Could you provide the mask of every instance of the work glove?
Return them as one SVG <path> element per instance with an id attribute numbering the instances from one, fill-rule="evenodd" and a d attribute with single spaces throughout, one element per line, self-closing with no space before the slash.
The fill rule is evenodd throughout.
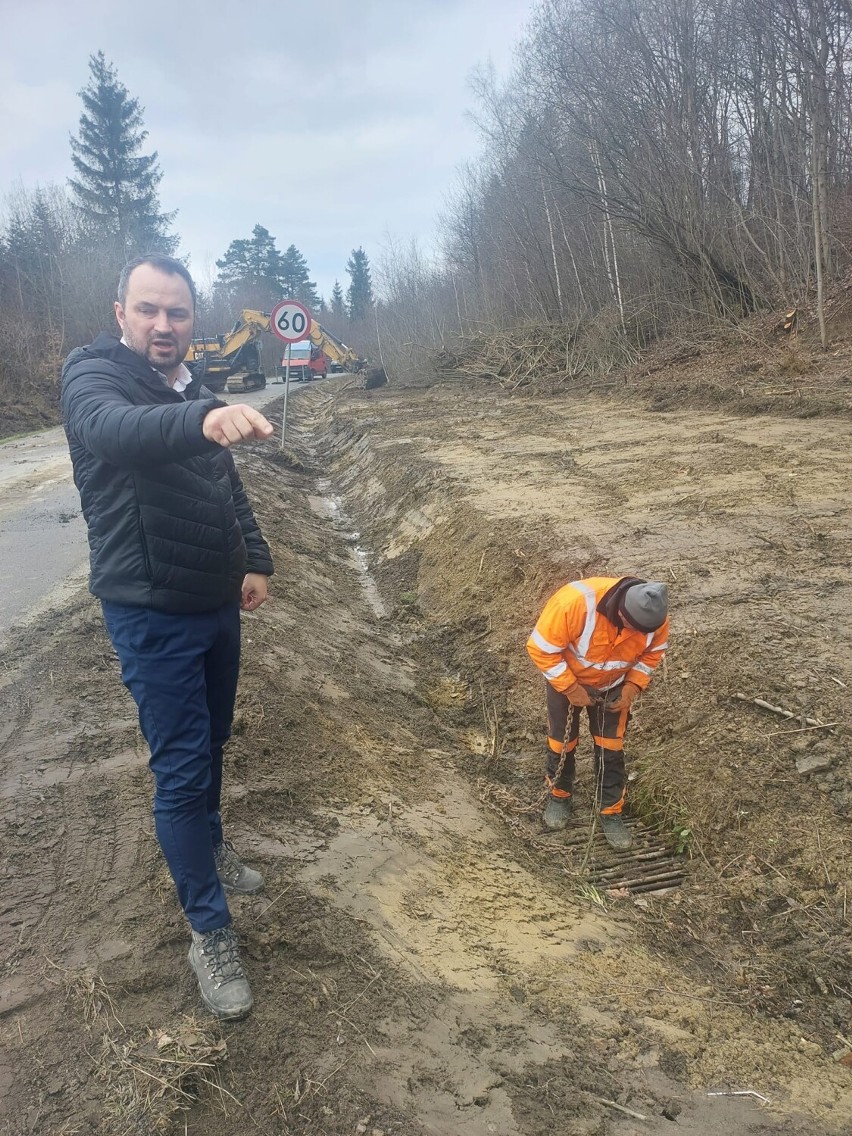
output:
<path id="1" fill-rule="evenodd" d="M 577 683 L 564 692 L 571 705 L 577 707 L 587 707 L 593 705 L 595 700 L 581 684 Z"/>
<path id="2" fill-rule="evenodd" d="M 616 712 L 620 712 L 629 708 L 640 692 L 640 687 L 632 682 L 625 682 L 621 688 L 618 698 L 607 706 L 607 710 Z"/>

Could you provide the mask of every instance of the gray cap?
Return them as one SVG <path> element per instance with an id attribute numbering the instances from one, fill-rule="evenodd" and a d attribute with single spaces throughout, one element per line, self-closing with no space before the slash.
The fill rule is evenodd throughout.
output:
<path id="1" fill-rule="evenodd" d="M 634 627 L 642 631 L 649 632 L 657 630 L 665 621 L 668 611 L 668 591 L 665 583 L 650 582 L 633 585 L 625 591 L 621 606 L 623 613 Z"/>

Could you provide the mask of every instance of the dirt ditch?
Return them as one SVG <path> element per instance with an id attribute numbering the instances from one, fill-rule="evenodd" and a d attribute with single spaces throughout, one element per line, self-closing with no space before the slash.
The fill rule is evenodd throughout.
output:
<path id="1" fill-rule="evenodd" d="M 340 379 L 303 392 L 284 461 L 271 448 L 244 455 L 242 470 L 278 563 L 273 600 L 244 624 L 244 668 L 226 785 L 229 833 L 266 871 L 267 891 L 235 906 L 258 1008 L 248 1021 L 221 1029 L 201 1014 L 186 961 L 186 932 L 153 838 L 143 746 L 95 607 L 86 596 L 33 624 L 11 645 L 0 676 L 0 828 L 5 972 L 0 1003 L 0 1133 L 411 1134 L 603 1134 L 744 1132 L 841 1134 L 852 1126 L 852 982 L 847 901 L 851 792 L 848 747 L 850 661 L 848 427 L 839 423 L 619 410 L 613 403 L 528 400 L 474 385 L 364 392 Z M 601 571 L 665 576 L 673 586 L 674 632 L 666 670 L 642 701 L 630 735 L 632 817 L 679 886 L 639 891 L 611 864 L 589 822 L 589 771 L 570 836 L 545 836 L 536 820 L 543 759 L 543 695 L 522 647 L 542 600 L 564 580 Z M 740 692 L 820 723 L 809 728 L 732 697 Z"/>

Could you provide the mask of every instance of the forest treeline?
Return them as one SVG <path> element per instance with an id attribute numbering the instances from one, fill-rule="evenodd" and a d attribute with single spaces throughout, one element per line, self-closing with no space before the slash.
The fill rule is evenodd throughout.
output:
<path id="1" fill-rule="evenodd" d="M 147 150 L 142 106 L 119 80 L 115 67 L 99 52 L 89 59 L 89 83 L 80 93 L 83 106 L 77 134 L 69 140 L 73 173 L 65 186 L 18 187 L 8 194 L 0 232 L 0 435 L 58 420 L 58 372 L 69 349 L 91 341 L 102 328 L 114 328 L 113 304 L 119 272 L 127 261 L 148 251 L 176 255 L 181 245 L 173 214 L 160 209 L 159 186 L 164 176 L 157 152 Z M 318 294 L 306 260 L 294 243 L 281 252 L 272 232 L 256 223 L 250 236 L 235 238 L 218 261 L 215 280 L 198 280 L 197 335 L 211 336 L 229 332 L 244 308 L 267 311 L 284 296 L 301 299 L 338 337 L 357 339 L 368 326 L 372 338 L 374 297 L 369 260 L 362 247 L 353 250 L 347 262 L 348 289 L 336 281 L 328 301 Z M 266 367 L 272 372 L 280 361 L 282 346 L 270 336 L 264 350 Z"/>
<path id="2" fill-rule="evenodd" d="M 337 285 L 327 303 L 317 296 L 306 262 L 293 243 L 282 252 L 265 226 L 233 241 L 218 262 L 218 283 L 203 294 L 199 314 L 206 333 L 225 331 L 240 307 L 270 305 L 283 289 L 305 296 L 338 335 L 386 367 L 391 381 L 402 381 L 438 352 L 451 361 L 504 342 L 507 329 L 520 328 L 503 353 L 525 339 L 556 346 L 537 357 L 542 368 L 591 373 L 632 361 L 648 342 L 709 320 L 737 321 L 763 310 L 796 307 L 813 313 L 825 346 L 825 291 L 848 271 L 852 239 L 850 58 L 852 0 L 536 0 L 510 77 L 500 83 L 487 68 L 474 76 L 475 117 L 483 142 L 480 156 L 462 169 L 439 220 L 440 250 L 390 241 L 372 263 L 360 247 L 349 259 L 350 290 Z M 150 247 L 175 248 L 174 217 L 161 212 L 156 190 L 162 176 L 155 151 L 145 155 L 142 110 L 101 55 L 95 55 L 72 154 L 75 172 L 68 186 L 18 191 L 0 230 L 0 395 L 26 398 L 35 376 L 54 376 L 63 351 L 94 333 L 110 312 L 117 270 L 130 253 Z M 110 116 L 121 124 L 124 151 L 106 146 Z M 500 359 L 482 368 L 500 374 Z"/>
<path id="3" fill-rule="evenodd" d="M 852 237 L 850 55 L 852 5 L 848 0 L 538 0 L 510 78 L 501 84 L 486 70 L 475 77 L 477 122 L 485 145 L 481 159 L 465 168 L 442 217 L 443 255 L 436 264 L 416 246 L 391 248 L 377 270 L 390 371 L 415 367 L 424 351 L 436 351 L 461 336 L 482 342 L 513 323 L 554 325 L 562 329 L 563 367 L 610 366 L 629 359 L 651 339 L 708 319 L 738 320 L 760 310 L 799 305 L 813 310 L 825 345 L 824 293 L 828 285 L 848 270 Z"/>

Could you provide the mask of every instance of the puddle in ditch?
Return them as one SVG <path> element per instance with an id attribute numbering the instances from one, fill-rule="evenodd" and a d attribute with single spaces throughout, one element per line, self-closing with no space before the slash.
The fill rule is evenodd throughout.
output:
<path id="1" fill-rule="evenodd" d="M 386 619 L 388 612 L 369 569 L 369 555 L 366 549 L 358 543 L 360 539 L 360 533 L 351 528 L 343 511 L 340 498 L 331 491 L 331 482 L 326 479 L 320 479 L 317 484 L 318 494 L 308 496 L 308 503 L 315 514 L 330 520 L 345 542 L 347 551 L 346 555 L 354 567 L 368 604 L 374 615 L 379 619 Z"/>

